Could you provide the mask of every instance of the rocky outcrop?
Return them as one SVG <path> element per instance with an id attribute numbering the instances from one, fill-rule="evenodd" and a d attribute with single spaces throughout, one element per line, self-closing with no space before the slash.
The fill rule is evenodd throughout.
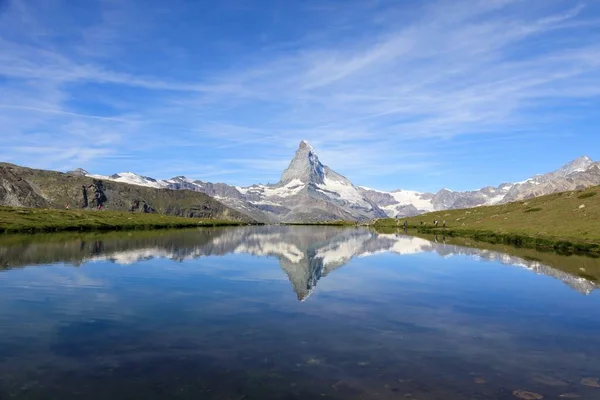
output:
<path id="1" fill-rule="evenodd" d="M 154 213 L 157 211 L 156 210 L 146 203 L 144 200 L 134 199 L 131 204 L 129 211 L 132 212 L 150 213 Z"/>
<path id="2" fill-rule="evenodd" d="M 35 186 L 21 176 L 15 173 L 15 169 L 8 165 L 0 165 L 0 205 L 20 207 L 46 208 L 50 206 L 47 201 Z"/>

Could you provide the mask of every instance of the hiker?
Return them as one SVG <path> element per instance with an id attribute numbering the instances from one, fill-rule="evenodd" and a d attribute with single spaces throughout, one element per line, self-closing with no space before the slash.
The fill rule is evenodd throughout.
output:
<path id="1" fill-rule="evenodd" d="M 438 220 L 434 220 L 434 227 L 437 228 L 438 227 L 438 223 L 439 221 Z"/>
<path id="2" fill-rule="evenodd" d="M 69 207 L 69 203 L 66 203 L 65 205 L 65 209 L 68 210 L 69 210 L 70 206 Z"/>
<path id="3" fill-rule="evenodd" d="M 87 189 L 89 188 L 84 185 L 82 185 L 82 193 L 83 199 L 81 207 L 84 208 L 88 207 L 88 194 Z"/>
<path id="4" fill-rule="evenodd" d="M 446 228 L 446 222 L 444 219 L 443 224 L 443 228 Z"/>

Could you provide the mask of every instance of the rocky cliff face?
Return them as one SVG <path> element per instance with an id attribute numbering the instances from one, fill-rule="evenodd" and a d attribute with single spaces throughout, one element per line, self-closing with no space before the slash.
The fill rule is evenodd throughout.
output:
<path id="1" fill-rule="evenodd" d="M 180 190 L 160 189 L 127 184 L 90 177 L 80 171 L 68 173 L 31 169 L 9 164 L 0 163 L 0 205 L 31 207 L 64 208 L 68 205 L 69 208 L 103 209 L 120 211 L 151 212 L 188 217 L 228 219 L 239 220 L 251 222 L 253 219 L 220 203 L 204 193 Z"/>
<path id="2" fill-rule="evenodd" d="M 19 207 L 45 208 L 50 205 L 37 188 L 24 179 L 12 168 L 8 165 L 0 164 L 0 205 Z"/>

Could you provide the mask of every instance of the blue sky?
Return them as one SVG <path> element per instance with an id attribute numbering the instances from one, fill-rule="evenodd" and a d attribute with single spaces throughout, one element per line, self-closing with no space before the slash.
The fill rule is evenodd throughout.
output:
<path id="1" fill-rule="evenodd" d="M 383 189 L 437 190 L 443 186 L 460 190 L 513 181 L 554 169 L 581 154 L 600 160 L 600 1 L 460 0 L 414 1 L 405 0 L 203 1 L 110 0 L 106 1 L 0 0 L 0 160 L 28 166 L 64 170 L 79 167 L 101 174 L 130 171 L 162 179 L 180 175 L 206 180 L 241 185 L 276 182 L 302 139 L 310 141 L 322 161 L 357 184 Z"/>

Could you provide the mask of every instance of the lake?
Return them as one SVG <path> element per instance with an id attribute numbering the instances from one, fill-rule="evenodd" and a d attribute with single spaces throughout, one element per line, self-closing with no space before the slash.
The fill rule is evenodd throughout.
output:
<path id="1" fill-rule="evenodd" d="M 392 232 L 385 234 L 359 228 L 264 226 L 253 227 L 74 235 L 0 236 L 0 399 L 385 399 L 442 400 L 571 398 L 600 399 L 600 259 L 567 256 L 437 237 L 414 237 Z"/>

